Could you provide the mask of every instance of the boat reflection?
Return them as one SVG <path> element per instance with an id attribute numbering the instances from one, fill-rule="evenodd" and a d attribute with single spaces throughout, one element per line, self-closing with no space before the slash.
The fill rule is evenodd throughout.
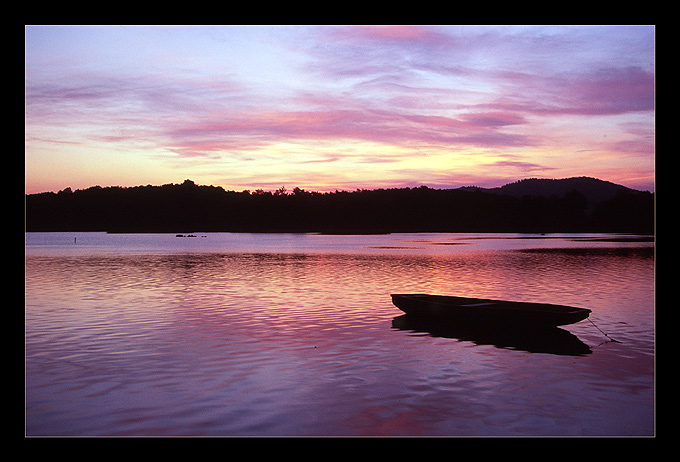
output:
<path id="1" fill-rule="evenodd" d="M 401 330 L 409 330 L 421 333 L 427 333 L 434 337 L 448 338 L 472 342 L 478 345 L 491 345 L 501 348 L 525 351 L 533 353 L 542 353 L 559 355 L 578 356 L 591 354 L 591 348 L 573 334 L 563 329 L 555 327 L 551 328 L 530 330 L 521 330 L 511 329 L 505 330 L 488 328 L 476 326 L 463 326 L 450 323 L 444 323 L 415 317 L 405 314 L 392 319 L 392 327 Z"/>

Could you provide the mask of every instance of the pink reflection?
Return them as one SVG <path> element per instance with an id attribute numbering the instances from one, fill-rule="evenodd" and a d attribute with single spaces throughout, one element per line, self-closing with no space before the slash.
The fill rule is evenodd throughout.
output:
<path id="1" fill-rule="evenodd" d="M 437 245 L 453 236 L 372 237 L 371 245 L 398 249 L 363 248 L 360 252 L 332 251 L 344 237 L 320 236 L 315 252 L 187 252 L 29 256 L 26 265 L 26 315 L 27 433 L 32 434 L 67 434 L 253 435 L 574 435 L 650 434 L 653 430 L 653 258 L 650 249 L 587 249 L 521 251 L 488 247 L 495 241 L 482 239 L 462 245 Z M 569 331 L 593 350 L 585 356 L 555 355 L 392 327 L 392 320 L 402 313 L 391 304 L 389 292 L 412 291 L 566 303 L 591 308 L 599 326 L 622 343 L 608 343 L 594 327 L 583 322 L 569 327 Z"/>

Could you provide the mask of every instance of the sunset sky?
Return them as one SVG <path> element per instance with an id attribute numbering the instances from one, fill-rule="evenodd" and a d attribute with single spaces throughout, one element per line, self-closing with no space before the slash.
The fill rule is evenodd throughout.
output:
<path id="1" fill-rule="evenodd" d="M 162 185 L 191 179 L 199 185 L 218 185 L 230 190 L 293 188 L 322 191 L 424 186 L 450 188 L 471 185 L 494 187 L 524 178 L 594 177 L 653 192 L 655 168 L 655 30 L 653 26 L 614 27 L 326 26 L 135 27 L 63 27 L 29 26 L 25 28 L 25 192 L 30 193 L 102 186 Z"/>

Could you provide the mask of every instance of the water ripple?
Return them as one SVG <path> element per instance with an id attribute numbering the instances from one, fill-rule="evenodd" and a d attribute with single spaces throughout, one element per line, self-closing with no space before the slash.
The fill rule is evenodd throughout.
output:
<path id="1" fill-rule="evenodd" d="M 654 428 L 654 262 L 652 246 L 631 248 L 628 243 L 595 248 L 595 242 L 550 241 L 571 247 L 530 248 L 517 248 L 518 242 L 451 235 L 398 236 L 285 238 L 290 252 L 273 252 L 274 242 L 266 239 L 262 252 L 242 236 L 235 237 L 234 246 L 248 246 L 248 251 L 130 251 L 114 252 L 108 243 L 103 251 L 69 252 L 65 248 L 28 251 L 25 264 L 26 386 L 26 433 L 34 435 L 650 435 Z M 409 328 L 393 328 L 393 320 L 402 314 L 391 303 L 389 293 L 413 291 L 559 303 L 591 308 L 595 324 L 621 343 L 610 343 L 591 323 L 583 322 L 564 328 L 593 352 L 580 356 L 564 356 Z"/>

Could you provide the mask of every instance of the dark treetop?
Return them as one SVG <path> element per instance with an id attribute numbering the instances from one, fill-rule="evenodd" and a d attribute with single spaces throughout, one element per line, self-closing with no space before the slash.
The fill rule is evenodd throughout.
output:
<path id="1" fill-rule="evenodd" d="M 338 233 L 435 232 L 611 232 L 653 234 L 655 222 L 654 193 L 638 191 L 597 179 L 583 177 L 557 180 L 528 179 L 491 189 L 468 187 L 453 189 L 433 189 L 427 187 L 346 191 L 327 193 L 310 192 L 297 188 L 289 192 L 282 187 L 275 192 L 236 192 L 213 186 L 198 186 L 189 179 L 183 183 L 158 186 L 116 187 L 95 187 L 73 191 L 69 188 L 57 192 L 25 195 L 25 231 L 186 232 L 315 232 Z"/>

